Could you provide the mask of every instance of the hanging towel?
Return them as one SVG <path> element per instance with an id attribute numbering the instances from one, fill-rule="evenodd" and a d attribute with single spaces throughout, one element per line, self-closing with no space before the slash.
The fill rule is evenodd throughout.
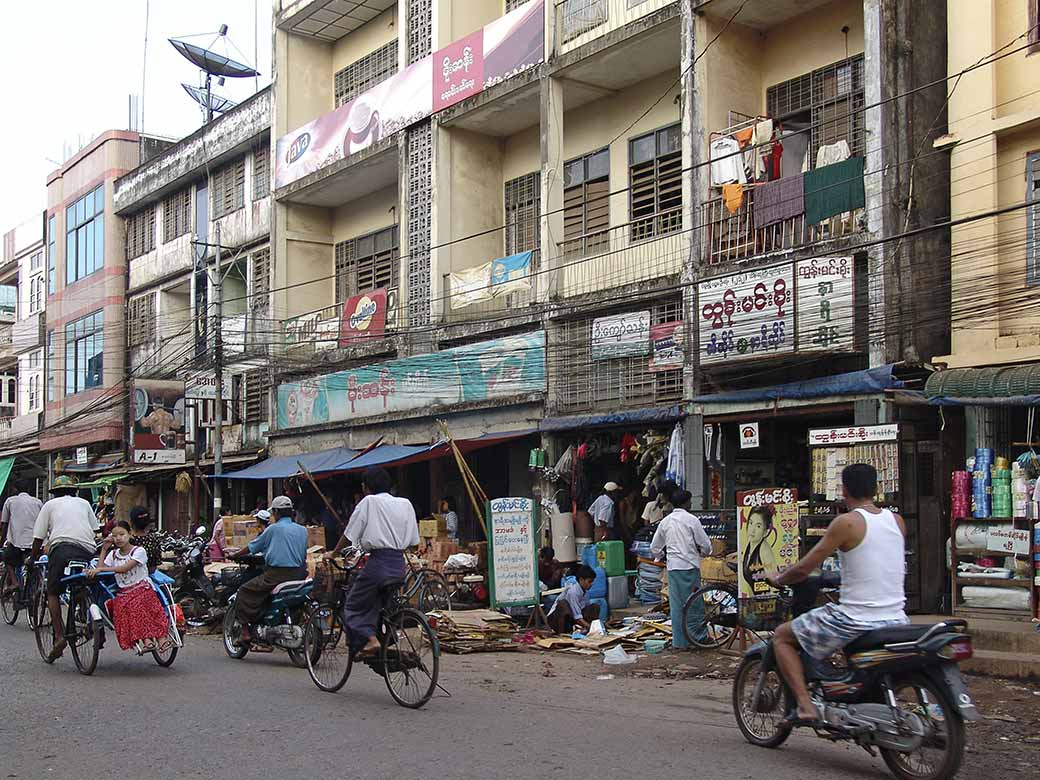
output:
<path id="1" fill-rule="evenodd" d="M 847 160 L 851 155 L 850 148 L 846 140 L 841 140 L 833 144 L 825 145 L 821 146 L 818 150 L 816 161 L 816 168 L 820 168 Z"/>
<path id="2" fill-rule="evenodd" d="M 734 138 L 722 137 L 712 141 L 710 145 L 711 173 L 711 182 L 713 186 L 720 186 L 724 184 L 733 182 L 746 183 L 743 161 L 739 144 Z"/>
<path id="3" fill-rule="evenodd" d="M 738 184 L 725 184 L 722 186 L 723 198 L 727 209 L 730 214 L 734 214 L 739 210 L 743 203 L 743 185 Z"/>
<path id="4" fill-rule="evenodd" d="M 762 228 L 804 213 L 803 176 L 799 175 L 780 179 L 757 186 L 754 192 L 754 223 L 756 228 Z"/>
<path id="5" fill-rule="evenodd" d="M 844 161 L 804 173 L 804 203 L 807 223 L 814 224 L 838 214 L 865 207 L 864 181 L 864 157 L 854 157 Z"/>

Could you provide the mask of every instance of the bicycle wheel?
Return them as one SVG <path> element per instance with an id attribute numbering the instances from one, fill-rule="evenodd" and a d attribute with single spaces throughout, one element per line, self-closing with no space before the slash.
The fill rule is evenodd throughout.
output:
<path id="1" fill-rule="evenodd" d="M 30 630 L 35 630 L 36 618 L 36 609 L 37 593 L 43 590 L 44 586 L 42 573 L 35 567 L 31 567 L 26 573 L 25 577 L 24 596 L 24 600 L 26 619 Z"/>
<path id="2" fill-rule="evenodd" d="M 419 608 L 423 613 L 435 612 L 451 612 L 450 592 L 446 581 L 441 574 L 432 570 L 423 570 L 423 583 L 419 593 Z"/>
<path id="3" fill-rule="evenodd" d="M 241 642 L 242 625 L 237 616 L 237 605 L 231 604 L 225 613 L 223 624 L 223 642 L 225 651 L 229 657 L 237 660 L 245 657 L 249 650 L 249 645 Z"/>
<path id="4" fill-rule="evenodd" d="M 330 606 L 320 606 L 312 614 L 305 633 L 304 652 L 309 675 L 316 686 L 321 690 L 328 692 L 338 692 L 349 679 L 353 663 L 353 655 L 350 648 L 348 636 L 343 626 L 339 610 Z"/>
<path id="5" fill-rule="evenodd" d="M 7 593 L 7 572 L 5 564 L 0 563 L 0 614 L 7 625 L 15 625 L 19 612 L 19 598 L 22 596 L 18 590 Z"/>
<path id="6" fill-rule="evenodd" d="M 92 675 L 98 664 L 103 628 L 99 625 L 95 626 L 90 619 L 91 600 L 87 588 L 79 587 L 70 594 L 70 603 L 65 628 L 66 637 L 76 666 L 80 673 L 87 676 Z"/>
<path id="7" fill-rule="evenodd" d="M 46 588 L 41 586 L 36 589 L 34 602 L 29 609 L 35 614 L 34 625 L 34 631 L 37 647 L 42 659 L 47 663 L 54 663 L 49 657 L 54 645 L 53 623 L 47 600 Z"/>
<path id="8" fill-rule="evenodd" d="M 729 641 L 736 628 L 739 613 L 737 599 L 731 591 L 722 586 L 708 585 L 697 590 L 688 598 L 683 607 L 683 630 L 688 643 L 704 649 L 711 649 L 719 647 Z M 703 617 L 690 617 L 690 612 L 698 609 L 703 605 Z"/>
<path id="9" fill-rule="evenodd" d="M 179 649 L 177 642 L 179 638 L 177 627 L 171 625 L 168 632 L 167 636 L 157 641 L 156 645 L 156 649 L 152 651 L 153 658 L 160 667 L 167 668 L 173 665 Z"/>
<path id="10" fill-rule="evenodd" d="M 383 619 L 384 632 L 381 638 L 381 662 L 383 674 L 390 694 L 399 705 L 409 708 L 420 708 L 430 700 L 436 687 L 439 673 L 439 643 L 435 633 L 422 613 L 412 608 L 403 608 Z"/>

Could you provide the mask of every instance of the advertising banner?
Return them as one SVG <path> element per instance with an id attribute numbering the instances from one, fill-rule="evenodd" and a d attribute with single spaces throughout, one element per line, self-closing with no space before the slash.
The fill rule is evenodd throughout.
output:
<path id="1" fill-rule="evenodd" d="M 134 463 L 167 464 L 185 464 L 184 405 L 184 381 L 168 380 L 135 380 L 132 398 L 132 442 Z"/>
<path id="2" fill-rule="evenodd" d="M 593 320 L 591 338 L 591 356 L 593 360 L 610 359 L 631 356 L 645 356 L 650 350 L 650 328 L 651 316 L 649 311 L 640 311 L 599 318 Z"/>
<path id="3" fill-rule="evenodd" d="M 278 429 L 285 429 L 352 420 L 407 410 L 445 406 L 546 390 L 544 330 L 381 363 L 280 385 L 277 393 Z"/>
<path id="4" fill-rule="evenodd" d="M 741 359 L 793 352 L 795 347 L 794 335 L 794 265 L 788 264 L 709 279 L 698 286 L 701 310 L 700 339 L 700 360 L 702 364 L 723 363 Z"/>
<path id="5" fill-rule="evenodd" d="M 765 581 L 765 577 L 783 570 L 797 562 L 799 550 L 798 499 L 794 488 L 767 488 L 761 490 L 740 492 L 736 494 L 738 514 L 738 574 L 739 594 L 741 599 L 775 595 L 777 591 Z"/>
<path id="6" fill-rule="evenodd" d="M 650 331 L 651 351 L 651 356 L 648 367 L 652 372 L 682 369 L 684 362 L 684 321 L 674 321 L 653 326 Z"/>
<path id="7" fill-rule="evenodd" d="M 854 347 L 854 265 L 852 257 L 834 257 L 830 258 L 817 258 L 798 262 L 796 266 L 797 304 L 796 316 L 797 326 L 797 351 L 852 351 Z"/>
<path id="8" fill-rule="evenodd" d="M 341 347 L 369 338 L 380 338 L 385 335 L 388 297 L 386 288 L 380 288 L 369 292 L 353 296 L 344 303 L 340 328 L 339 343 Z"/>
<path id="9" fill-rule="evenodd" d="M 334 110 L 279 138 L 276 144 L 275 187 L 281 188 L 366 148 L 431 115 L 541 63 L 544 58 L 544 0 L 533 0 L 486 25 L 481 29 L 416 62 Z"/>

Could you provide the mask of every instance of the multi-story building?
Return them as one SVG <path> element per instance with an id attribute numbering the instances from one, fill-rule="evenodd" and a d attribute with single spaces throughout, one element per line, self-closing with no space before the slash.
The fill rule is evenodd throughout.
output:
<path id="1" fill-rule="evenodd" d="M 228 463 L 242 467 L 263 446 L 267 426 L 269 376 L 266 356 L 275 328 L 270 315 L 270 89 L 265 89 L 119 178 L 114 185 L 114 210 L 126 227 L 128 273 L 127 306 L 128 385 L 151 393 L 163 379 L 185 384 L 180 398 L 167 398 L 177 434 L 161 457 L 134 441 L 131 458 L 136 475 L 149 463 L 149 500 L 172 528 L 175 519 L 187 530 L 190 506 L 173 489 L 174 477 L 189 463 L 212 464 L 216 394 L 214 365 L 216 284 L 222 289 L 224 451 Z M 225 504 L 237 508 L 253 507 L 252 497 L 234 493 Z"/>

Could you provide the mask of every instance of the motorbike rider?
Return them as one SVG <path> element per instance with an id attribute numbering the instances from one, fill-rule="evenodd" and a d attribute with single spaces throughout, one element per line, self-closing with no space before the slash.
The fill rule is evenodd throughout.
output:
<path id="1" fill-rule="evenodd" d="M 292 501 L 287 496 L 281 495 L 274 498 L 269 512 L 278 520 L 271 524 L 255 539 L 245 547 L 230 556 L 233 561 L 249 554 L 263 553 L 265 560 L 264 573 L 242 585 L 238 591 L 236 606 L 242 629 L 241 640 L 245 644 L 251 641 L 249 624 L 258 621 L 262 615 L 265 604 L 272 590 L 281 583 L 301 579 L 305 574 L 304 568 L 308 537 L 307 529 L 293 521 L 294 509 Z"/>
<path id="2" fill-rule="evenodd" d="M 96 552 L 96 533 L 98 529 L 98 520 L 89 502 L 79 497 L 75 480 L 63 474 L 55 480 L 50 490 L 54 497 L 44 504 L 38 516 L 34 527 L 31 557 L 34 562 L 42 553 L 44 542 L 48 542 L 48 561 L 46 586 L 47 600 L 54 632 L 54 646 L 47 660 L 51 663 L 62 655 L 67 644 L 62 620 L 60 596 L 65 587 L 62 582 L 67 565 L 72 562 L 89 562 Z"/>
<path id="3" fill-rule="evenodd" d="M 810 552 L 785 571 L 767 577 L 769 584 L 778 587 L 803 581 L 834 552 L 838 553 L 842 580 L 839 604 L 828 604 L 814 609 L 779 627 L 774 636 L 774 648 L 779 669 L 797 701 L 797 712 L 788 720 L 794 725 L 813 725 L 819 722 L 819 712 L 809 693 L 799 650 L 818 660 L 826 659 L 862 634 L 875 629 L 909 623 L 905 611 L 905 546 L 906 526 L 900 515 L 877 507 L 873 500 L 877 487 L 877 471 L 869 464 L 851 464 L 842 471 L 843 496 L 848 511 L 836 517 Z"/>

